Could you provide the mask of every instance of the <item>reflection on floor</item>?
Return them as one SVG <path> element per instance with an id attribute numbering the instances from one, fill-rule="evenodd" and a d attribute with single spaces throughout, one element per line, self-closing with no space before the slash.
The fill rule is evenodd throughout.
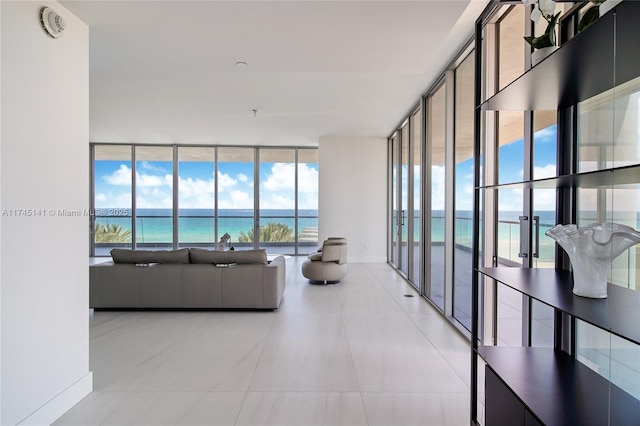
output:
<path id="1" fill-rule="evenodd" d="M 55 425 L 159 425 L 163 424 L 220 425 L 469 425 L 470 350 L 468 342 L 422 297 L 406 298 L 405 294 L 418 294 L 388 264 L 349 264 L 349 275 L 340 284 L 325 286 L 309 284 L 300 273 L 303 257 L 287 259 L 287 285 L 281 308 L 275 312 L 96 312 L 90 319 L 90 367 L 94 374 L 94 391 L 57 421 Z"/>

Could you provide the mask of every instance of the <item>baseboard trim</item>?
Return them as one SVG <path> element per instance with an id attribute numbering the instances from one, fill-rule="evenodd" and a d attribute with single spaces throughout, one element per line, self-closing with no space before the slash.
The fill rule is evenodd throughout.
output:
<path id="1" fill-rule="evenodd" d="M 93 391 L 93 377 L 92 372 L 90 372 L 82 377 L 63 391 L 54 397 L 19 423 L 22 426 L 33 426 L 50 425 L 54 422 L 86 396 Z"/>

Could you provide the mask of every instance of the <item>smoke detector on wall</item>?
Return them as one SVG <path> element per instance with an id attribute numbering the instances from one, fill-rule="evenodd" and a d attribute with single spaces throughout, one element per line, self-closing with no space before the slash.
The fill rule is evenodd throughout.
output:
<path id="1" fill-rule="evenodd" d="M 44 6 L 39 9 L 39 16 L 40 24 L 42 28 L 46 34 L 53 38 L 57 38 L 61 36 L 66 26 L 64 19 L 59 15 L 55 11 L 49 7 Z"/>

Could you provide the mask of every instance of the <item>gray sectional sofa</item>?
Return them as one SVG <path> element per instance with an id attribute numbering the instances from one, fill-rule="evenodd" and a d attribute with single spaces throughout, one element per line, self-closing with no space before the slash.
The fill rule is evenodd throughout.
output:
<path id="1" fill-rule="evenodd" d="M 90 307 L 96 309 L 143 309 L 147 308 L 164 309 L 277 309 L 281 302 L 285 285 L 285 257 L 279 256 L 268 263 L 265 250 L 214 251 L 192 248 L 172 251 L 112 250 L 112 261 L 90 266 Z"/>

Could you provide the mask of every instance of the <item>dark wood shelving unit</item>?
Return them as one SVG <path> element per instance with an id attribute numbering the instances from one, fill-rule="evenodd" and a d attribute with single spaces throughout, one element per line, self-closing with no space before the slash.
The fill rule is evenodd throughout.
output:
<path id="1" fill-rule="evenodd" d="M 572 293 L 573 283 L 573 277 L 571 272 L 552 269 L 504 268 L 479 268 L 479 272 L 517 291 L 556 309 L 632 342 L 640 345 L 640 328 L 637 323 L 628 319 L 636 317 L 640 318 L 640 292 L 608 284 L 608 297 L 604 299 L 596 299 L 577 296 Z"/>
<path id="2" fill-rule="evenodd" d="M 589 30 L 579 34 L 481 105 L 482 110 L 514 110 L 518 111 L 535 110 L 554 110 L 564 106 L 568 106 L 589 98 L 610 89 L 614 86 L 614 47 L 613 43 L 614 27 L 614 14 L 606 14 L 589 28 Z"/>
<path id="3" fill-rule="evenodd" d="M 516 396 L 538 421 L 548 426 L 563 425 L 591 425 L 595 426 L 610 425 L 637 425 L 640 418 L 640 402 L 564 352 L 546 348 L 485 346 L 478 349 L 480 355 L 500 379 L 506 383 Z"/>
<path id="4" fill-rule="evenodd" d="M 600 188 L 621 185 L 627 185 L 638 184 L 640 179 L 640 165 L 633 165 L 587 172 L 569 175 L 547 178 L 536 180 L 490 185 L 485 186 L 477 189 L 504 189 L 508 188 L 529 189 L 542 189 L 579 188 Z"/>
<path id="5" fill-rule="evenodd" d="M 573 105 L 625 83 L 637 77 L 640 66 L 637 43 L 632 42 L 640 39 L 640 27 L 634 18 L 640 5 L 632 1 L 624 1 L 616 7 L 618 13 L 614 19 L 614 13 L 607 13 L 585 31 L 577 35 L 503 89 L 480 105 L 481 110 L 510 110 L 514 111 L 555 110 Z M 614 46 L 615 35 L 625 33 L 624 42 Z M 616 49 L 624 54 L 616 55 Z"/>
<path id="6" fill-rule="evenodd" d="M 640 185 L 640 165 L 628 165 L 549 178 L 501 184 L 482 185 L 481 178 L 482 117 L 485 111 L 520 111 L 555 110 L 569 114 L 578 103 L 608 92 L 614 97 L 620 85 L 633 87 L 640 78 L 640 1 L 626 0 L 617 5 L 614 10 L 601 17 L 586 30 L 570 39 L 550 55 L 486 101 L 481 98 L 481 86 L 476 84 L 476 100 L 474 162 L 475 175 L 472 307 L 471 422 L 478 425 L 478 389 L 485 389 L 485 418 L 487 426 L 508 424 L 547 425 L 640 425 L 640 400 L 577 360 L 572 352 L 576 344 L 575 337 L 575 320 L 581 320 L 636 345 L 640 345 L 640 292 L 613 285 L 608 285 L 608 297 L 604 299 L 584 298 L 573 294 L 573 273 L 564 270 L 497 267 L 493 268 L 481 267 L 481 224 L 480 219 L 482 191 L 505 189 L 557 189 L 558 200 L 565 201 L 578 188 L 608 188 L 627 185 Z M 483 346 L 481 342 L 481 317 L 485 309 L 481 289 L 492 279 L 554 309 L 554 348 L 530 347 Z M 500 1 L 490 3 L 476 23 L 476 56 L 482 58 L 483 30 Z M 573 122 L 559 120 L 559 137 L 570 139 L 577 130 Z M 478 383 L 478 356 L 485 362 L 485 383 Z M 480 79 L 484 70 L 479 60 L 476 64 L 476 78 Z M 568 156 L 576 155 L 569 145 L 566 152 Z M 570 145 L 572 141 L 559 140 L 558 144 Z"/>

